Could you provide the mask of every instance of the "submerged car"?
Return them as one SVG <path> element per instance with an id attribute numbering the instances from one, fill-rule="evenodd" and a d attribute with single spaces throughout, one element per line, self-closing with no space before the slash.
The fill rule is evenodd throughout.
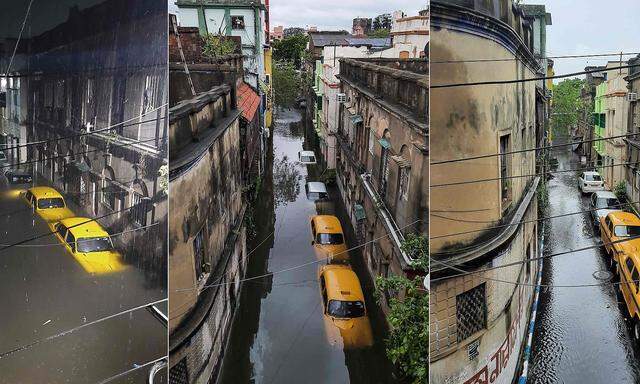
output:
<path id="1" fill-rule="evenodd" d="M 88 218 L 82 217 L 74 217 L 64 219 L 54 225 L 55 235 L 64 245 L 67 250 L 80 264 L 87 272 L 100 274 L 114 272 L 124 269 L 125 265 L 122 261 L 121 256 L 114 248 L 109 233 L 102 228 L 98 223 Z"/>
<path id="2" fill-rule="evenodd" d="M 342 343 L 345 349 L 352 349 L 368 347 L 373 345 L 373 340 L 371 326 L 367 314 L 364 296 L 358 277 L 352 269 L 346 265 L 331 264 L 320 267 L 319 272 L 320 289 L 324 311 L 326 331 L 331 344 Z"/>
<path id="3" fill-rule="evenodd" d="M 579 180 L 579 188 L 583 194 L 605 190 L 604 181 L 598 172 L 594 171 L 585 171 L 580 175 Z"/>
<path id="4" fill-rule="evenodd" d="M 636 343 L 640 343 L 640 290 L 638 287 L 638 280 L 640 280 L 640 253 L 635 253 L 627 255 L 621 255 L 618 271 L 619 282 L 618 287 L 622 294 L 627 311 L 628 317 L 632 320 L 633 336 Z"/>
<path id="5" fill-rule="evenodd" d="M 606 217 L 609 213 L 621 210 L 621 204 L 620 202 L 613 192 L 607 191 L 597 191 L 592 194 L 590 204 L 590 213 L 595 227 L 599 229 L 600 219 Z"/>
<path id="6" fill-rule="evenodd" d="M 326 200 L 329 196 L 325 184 L 321 182 L 307 182 L 305 186 L 306 195 L 309 200 Z"/>
<path id="7" fill-rule="evenodd" d="M 52 187 L 31 187 L 23 195 L 24 199 L 31 208 L 49 224 L 50 228 L 53 228 L 53 224 L 63 219 L 75 216 L 75 215 L 68 207 L 62 195 Z"/>
<path id="8" fill-rule="evenodd" d="M 316 158 L 314 152 L 305 150 L 306 151 L 300 151 L 298 154 L 299 162 L 303 164 L 316 164 Z"/>
<path id="9" fill-rule="evenodd" d="M 616 211 L 610 213 L 600 221 L 600 229 L 602 242 L 606 252 L 610 256 L 609 261 L 610 266 L 614 267 L 619 261 L 621 254 L 631 254 L 640 252 L 640 218 L 632 213 L 620 211 Z"/>
<path id="10" fill-rule="evenodd" d="M 316 215 L 311 218 L 311 222 L 312 244 L 319 255 L 319 258 L 328 258 L 331 262 L 335 261 L 340 262 L 347 262 L 349 257 L 342 228 L 340 222 L 337 217 L 330 215 Z"/>

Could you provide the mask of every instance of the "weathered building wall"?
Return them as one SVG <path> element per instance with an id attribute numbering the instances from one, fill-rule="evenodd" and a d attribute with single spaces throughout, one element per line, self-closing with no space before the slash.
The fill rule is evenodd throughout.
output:
<path id="1" fill-rule="evenodd" d="M 363 253 L 371 276 L 405 275 L 414 273 L 411 262 L 400 250 L 398 242 L 408 233 L 427 233 L 428 185 L 428 127 L 427 120 L 428 87 L 427 72 L 416 73 L 388 67 L 385 61 L 341 59 L 341 91 L 346 94 L 346 102 L 340 105 L 337 139 L 339 148 L 336 165 L 338 186 L 360 243 L 379 239 L 365 246 Z"/>
<path id="2" fill-rule="evenodd" d="M 240 112 L 237 108 L 229 85 L 222 85 L 191 99 L 184 100 L 171 109 L 170 140 L 170 190 L 171 219 L 169 230 L 169 283 L 172 288 L 169 295 L 171 303 L 169 317 L 171 362 L 171 375 L 177 381 L 187 376 L 192 383 L 206 383 L 219 366 L 221 354 L 227 339 L 229 323 L 235 307 L 246 265 L 246 231 L 243 223 L 244 207 L 242 192 L 242 174 L 240 146 Z"/>
<path id="3" fill-rule="evenodd" d="M 640 163 L 640 141 L 638 137 L 630 136 L 625 139 L 627 156 L 624 162 L 635 163 L 624 166 L 624 174 L 626 182 L 626 189 L 629 200 L 633 202 L 640 201 Z M 640 97 L 637 101 L 629 102 L 627 120 L 628 127 L 626 133 L 640 133 Z M 629 69 L 629 74 L 626 78 L 628 92 L 640 95 L 640 67 L 633 67 Z M 636 65 L 640 64 L 640 55 L 628 61 L 630 65 Z M 633 204 L 636 210 L 640 210 L 640 204 Z"/>
<path id="4" fill-rule="evenodd" d="M 617 184 L 624 180 L 624 166 L 613 166 L 626 162 L 626 146 L 623 138 L 619 136 L 625 135 L 627 132 L 629 102 L 626 100 L 627 90 L 627 83 L 624 79 L 625 73 L 612 73 L 610 70 L 606 91 L 604 98 L 605 119 L 606 123 L 604 133 L 605 137 L 610 137 L 617 136 L 619 138 L 609 139 L 604 142 L 604 151 L 606 155 L 602 164 L 609 167 L 603 167 L 603 174 L 606 184 L 610 190 L 614 190 Z"/>
<path id="5" fill-rule="evenodd" d="M 540 179 L 533 176 L 536 172 L 535 151 L 529 151 L 457 162 L 438 162 L 454 159 L 509 152 L 536 146 L 537 129 L 545 127 L 536 108 L 536 81 L 505 84 L 431 88 L 431 126 L 434 132 L 430 140 L 431 176 L 430 248 L 432 255 L 432 278 L 430 332 L 432 381 L 442 383 L 471 383 L 481 377 L 488 382 L 511 383 L 516 375 L 532 298 L 532 289 L 493 280 L 531 283 L 537 274 L 537 263 L 530 262 L 490 272 L 454 277 L 458 273 L 514 262 L 537 256 L 537 225 L 516 223 L 537 219 L 536 189 Z M 480 81 L 533 78 L 542 75 L 542 69 L 532 53 L 532 32 L 522 22 L 522 13 L 508 1 L 476 2 L 432 1 L 431 6 L 432 39 L 430 45 L 432 86 Z M 490 66 L 467 60 L 487 57 L 507 60 L 492 62 Z M 483 179 L 490 180 L 471 184 L 465 182 Z"/>
<path id="6" fill-rule="evenodd" d="M 166 150 L 167 113 L 166 54 L 166 11 L 154 1 L 141 1 L 133 5 L 123 0 L 111 0 L 83 10 L 70 9 L 69 19 L 51 30 L 24 41 L 30 53 L 27 68 L 16 68 L 21 74 L 22 91 L 26 93 L 26 141 L 50 140 L 42 145 L 29 146 L 26 152 L 26 165 L 38 175 L 41 183 L 50 184 L 66 194 L 72 203 L 76 214 L 91 217 L 106 216 L 99 221 L 111 234 L 136 229 L 128 234 L 114 237 L 116 247 L 121 250 L 126 260 L 150 272 L 146 274 L 158 284 L 166 285 L 166 242 L 167 198 L 160 170 L 167 167 Z M 109 131 L 77 137 L 80 132 L 91 132 L 105 128 Z M 74 137 L 70 139 L 50 141 L 62 137 Z"/>

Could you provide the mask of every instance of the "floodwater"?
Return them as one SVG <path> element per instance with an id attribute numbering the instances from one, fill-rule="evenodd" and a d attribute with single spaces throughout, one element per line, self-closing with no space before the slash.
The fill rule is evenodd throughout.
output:
<path id="1" fill-rule="evenodd" d="M 142 309 L 95 324 L 47 341 L 43 339 L 103 317 L 166 297 L 166 290 L 149 285 L 144 275 L 133 266 L 112 274 L 93 275 L 86 272 L 56 239 L 53 235 L 48 235 L 18 246 L 0 251 L 0 355 L 0 383 L 96 383 L 165 355 L 167 347 L 166 328 L 148 309 Z M 0 208 L 0 246 L 50 232 L 49 228 L 39 216 L 33 214 L 21 200 L 1 200 Z M 150 365 L 115 380 L 115 383 L 144 383 L 149 373 Z M 24 346 L 26 348 L 4 356 L 7 352 Z"/>
<path id="2" fill-rule="evenodd" d="M 640 355 L 626 322 L 624 308 L 611 284 L 598 286 L 562 288 L 542 288 L 532 352 L 530 382 L 538 384 L 560 383 L 640 383 Z M 543 284 L 570 285 L 597 284 L 601 282 L 593 276 L 594 272 L 607 270 L 603 251 L 597 248 L 555 257 L 545 260 Z M 589 213 L 558 218 L 547 221 L 545 255 L 595 245 L 600 239 L 594 235 Z M 589 209 L 588 197 L 582 197 L 577 185 L 576 172 L 557 173 L 549 183 L 550 208 L 546 214 L 552 216 Z M 558 170 L 579 168 L 578 157 L 567 149 L 554 153 L 558 160 Z"/>
<path id="3" fill-rule="evenodd" d="M 314 148 L 312 127 L 305 128 L 304 120 L 298 110 L 280 110 L 277 115 L 267 155 L 267 168 L 260 197 L 254 212 L 256 233 L 247 247 L 250 256 L 247 277 L 275 273 L 264 278 L 245 282 L 242 288 L 240 305 L 236 312 L 220 375 L 220 383 L 257 383 L 395 383 L 392 367 L 384 352 L 384 329 L 379 311 L 371 295 L 372 285 L 364 276 L 359 252 L 350 252 L 352 264 L 364 287 L 369 315 L 372 324 L 375 342 L 373 347 L 356 350 L 345 351 L 340 343 L 331 343 L 327 335 L 317 278 L 318 265 L 311 243 L 309 218 L 317 213 L 336 214 L 346 224 L 343 208 L 337 202 L 337 190 L 329 190 L 334 198 L 332 202 L 316 203 L 307 199 L 304 186 L 306 181 L 316 181 L 324 168 L 321 164 L 306 166 L 296 162 L 298 150 Z M 352 233 L 346 232 L 347 246 L 354 244 Z M 306 263 L 311 264 L 280 273 L 276 273 Z"/>

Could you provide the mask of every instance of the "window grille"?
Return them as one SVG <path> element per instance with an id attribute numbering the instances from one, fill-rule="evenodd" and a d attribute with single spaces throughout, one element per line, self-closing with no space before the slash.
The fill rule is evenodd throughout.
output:
<path id="1" fill-rule="evenodd" d="M 475 333 L 485 328 L 487 323 L 487 309 L 485 291 L 485 285 L 484 283 L 476 287 L 460 294 L 456 296 L 457 339 L 458 342 L 461 342 Z"/>
<path id="2" fill-rule="evenodd" d="M 190 384 L 186 358 L 186 357 L 177 362 L 179 363 L 172 367 L 171 368 L 169 374 L 169 384 Z"/>

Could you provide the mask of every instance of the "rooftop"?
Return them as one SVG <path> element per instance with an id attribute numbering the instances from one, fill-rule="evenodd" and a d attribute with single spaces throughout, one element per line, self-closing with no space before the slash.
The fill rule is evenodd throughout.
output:
<path id="1" fill-rule="evenodd" d="M 336 45 L 341 46 L 345 46 L 350 45 L 346 38 L 353 38 L 354 36 L 345 31 L 320 31 L 316 32 L 309 32 L 309 34 L 311 41 L 315 47 L 331 46 Z"/>

